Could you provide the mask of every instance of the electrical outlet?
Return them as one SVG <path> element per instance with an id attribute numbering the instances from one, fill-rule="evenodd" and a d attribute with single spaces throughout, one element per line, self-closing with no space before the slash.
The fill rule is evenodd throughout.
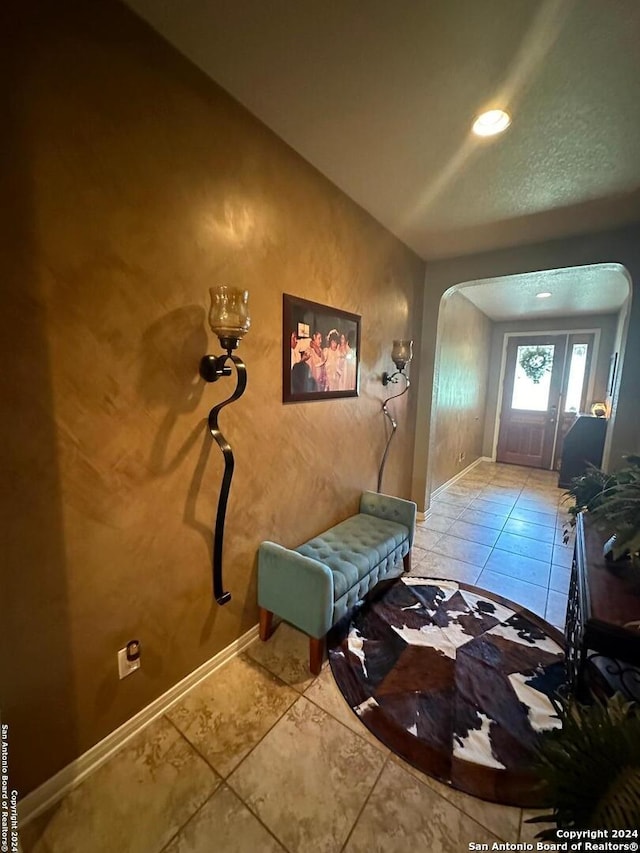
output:
<path id="1" fill-rule="evenodd" d="M 118 666 L 119 678 L 122 679 L 139 669 L 141 665 L 139 650 L 136 659 L 131 660 L 127 657 L 128 649 L 131 644 L 128 644 L 128 646 L 118 651 Z"/>
<path id="2" fill-rule="evenodd" d="M 465 460 L 466 454 L 463 450 L 459 454 L 458 460 L 459 462 L 463 462 Z"/>

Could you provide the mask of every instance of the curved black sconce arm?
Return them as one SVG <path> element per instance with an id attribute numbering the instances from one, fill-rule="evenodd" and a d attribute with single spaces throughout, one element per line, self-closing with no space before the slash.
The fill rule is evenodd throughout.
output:
<path id="1" fill-rule="evenodd" d="M 400 376 L 405 380 L 405 387 L 400 393 L 390 396 L 383 401 L 382 405 L 382 409 L 385 415 L 388 419 L 392 428 L 383 455 L 378 473 L 377 492 L 381 492 L 384 470 L 391 442 L 397 429 L 397 423 L 387 408 L 387 404 L 392 400 L 403 396 L 408 390 L 410 386 L 410 382 L 408 378 L 401 369 L 390 375 L 385 372 L 382 376 L 382 381 L 385 386 L 390 383 L 397 383 Z"/>
<path id="2" fill-rule="evenodd" d="M 237 382 L 234 392 L 226 399 L 212 408 L 208 417 L 209 430 L 219 446 L 224 456 L 225 467 L 219 499 L 213 543 L 213 583 L 214 597 L 219 605 L 223 605 L 231 601 L 231 594 L 223 588 L 222 568 L 223 536 L 227 504 L 234 468 L 234 457 L 231 447 L 220 430 L 218 424 L 218 415 L 223 408 L 241 397 L 245 390 L 247 381 L 246 368 L 242 359 L 228 352 L 219 356 L 207 355 L 201 359 L 199 373 L 206 382 L 214 382 L 224 376 L 231 376 L 232 368 L 226 362 L 231 361 L 236 366 Z"/>

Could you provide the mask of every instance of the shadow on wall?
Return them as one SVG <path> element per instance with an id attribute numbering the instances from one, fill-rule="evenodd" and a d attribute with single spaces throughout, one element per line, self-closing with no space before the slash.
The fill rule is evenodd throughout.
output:
<path id="1" fill-rule="evenodd" d="M 40 249 L 36 216 L 31 206 L 34 195 L 31 154 L 23 131 L 29 120 L 25 105 L 28 101 L 28 85 L 22 68 L 27 59 L 11 49 L 16 42 L 7 37 L 0 66 L 3 81 L 11 81 L 5 91 L 4 105 L 5 121 L 1 181 L 6 193 L 0 214 L 4 249 L 0 251 L 2 273 L 0 308 L 5 326 L 1 344 L 3 371 L 0 440 L 2 451 L 2 558 L 1 562 L 2 618 L 0 622 L 0 716 L 9 727 L 9 788 L 25 794 L 56 772 L 67 757 L 78 753 L 74 674 L 70 640 L 69 597 L 57 445 L 57 429 L 52 386 L 47 313 L 43 294 L 46 287 L 55 292 L 55 281 L 45 281 L 38 263 Z"/>
<path id="2" fill-rule="evenodd" d="M 183 523 L 200 534 L 206 547 L 208 562 L 212 562 L 214 519 L 200 520 L 197 514 L 197 504 L 213 442 L 208 427 L 207 419 L 199 418 L 183 443 L 170 458 L 168 449 L 173 431 L 180 417 L 195 413 L 201 401 L 206 385 L 196 370 L 201 358 L 208 350 L 208 338 L 205 327 L 206 311 L 200 306 L 192 305 L 174 310 L 157 321 L 146 330 L 142 338 L 141 367 L 138 383 L 138 393 L 149 407 L 162 407 L 170 404 L 152 443 L 149 458 L 149 470 L 153 477 L 163 476 L 176 471 L 202 435 L 201 449 L 193 472 L 184 506 Z M 211 637 L 219 608 L 213 600 L 200 634 L 200 643 L 205 644 Z"/>
<path id="3" fill-rule="evenodd" d="M 141 366 L 137 390 L 140 397 L 151 408 L 160 408 L 169 405 L 160 427 L 153 440 L 148 463 L 151 474 L 155 476 L 165 475 L 175 470 L 184 459 L 195 442 L 202 428 L 199 423 L 171 460 L 167 460 L 168 447 L 173 430 L 180 416 L 195 412 L 203 395 L 204 385 L 197 372 L 197 366 L 207 347 L 207 336 L 204 326 L 205 313 L 202 307 L 193 305 L 174 310 L 151 325 L 144 333 L 141 344 Z"/>

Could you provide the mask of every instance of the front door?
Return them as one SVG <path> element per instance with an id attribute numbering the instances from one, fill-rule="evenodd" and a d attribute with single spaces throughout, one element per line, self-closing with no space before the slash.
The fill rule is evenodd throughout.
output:
<path id="1" fill-rule="evenodd" d="M 497 454 L 497 461 L 539 468 L 550 468 L 553 455 L 562 386 L 567 339 L 567 335 L 545 336 L 536 335 L 531 337 L 512 337 L 508 339 L 506 366 Z"/>

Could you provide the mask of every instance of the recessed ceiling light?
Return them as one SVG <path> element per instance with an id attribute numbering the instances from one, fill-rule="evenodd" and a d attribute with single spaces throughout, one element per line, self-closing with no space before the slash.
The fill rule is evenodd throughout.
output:
<path id="1" fill-rule="evenodd" d="M 536 298 L 543 299 L 551 297 L 553 295 L 549 292 L 540 292 L 536 294 Z"/>
<path id="2" fill-rule="evenodd" d="M 494 109 L 483 113 L 476 118 L 472 127 L 473 133 L 482 137 L 492 136 L 501 133 L 507 129 L 511 123 L 511 118 L 508 113 L 500 109 Z"/>

